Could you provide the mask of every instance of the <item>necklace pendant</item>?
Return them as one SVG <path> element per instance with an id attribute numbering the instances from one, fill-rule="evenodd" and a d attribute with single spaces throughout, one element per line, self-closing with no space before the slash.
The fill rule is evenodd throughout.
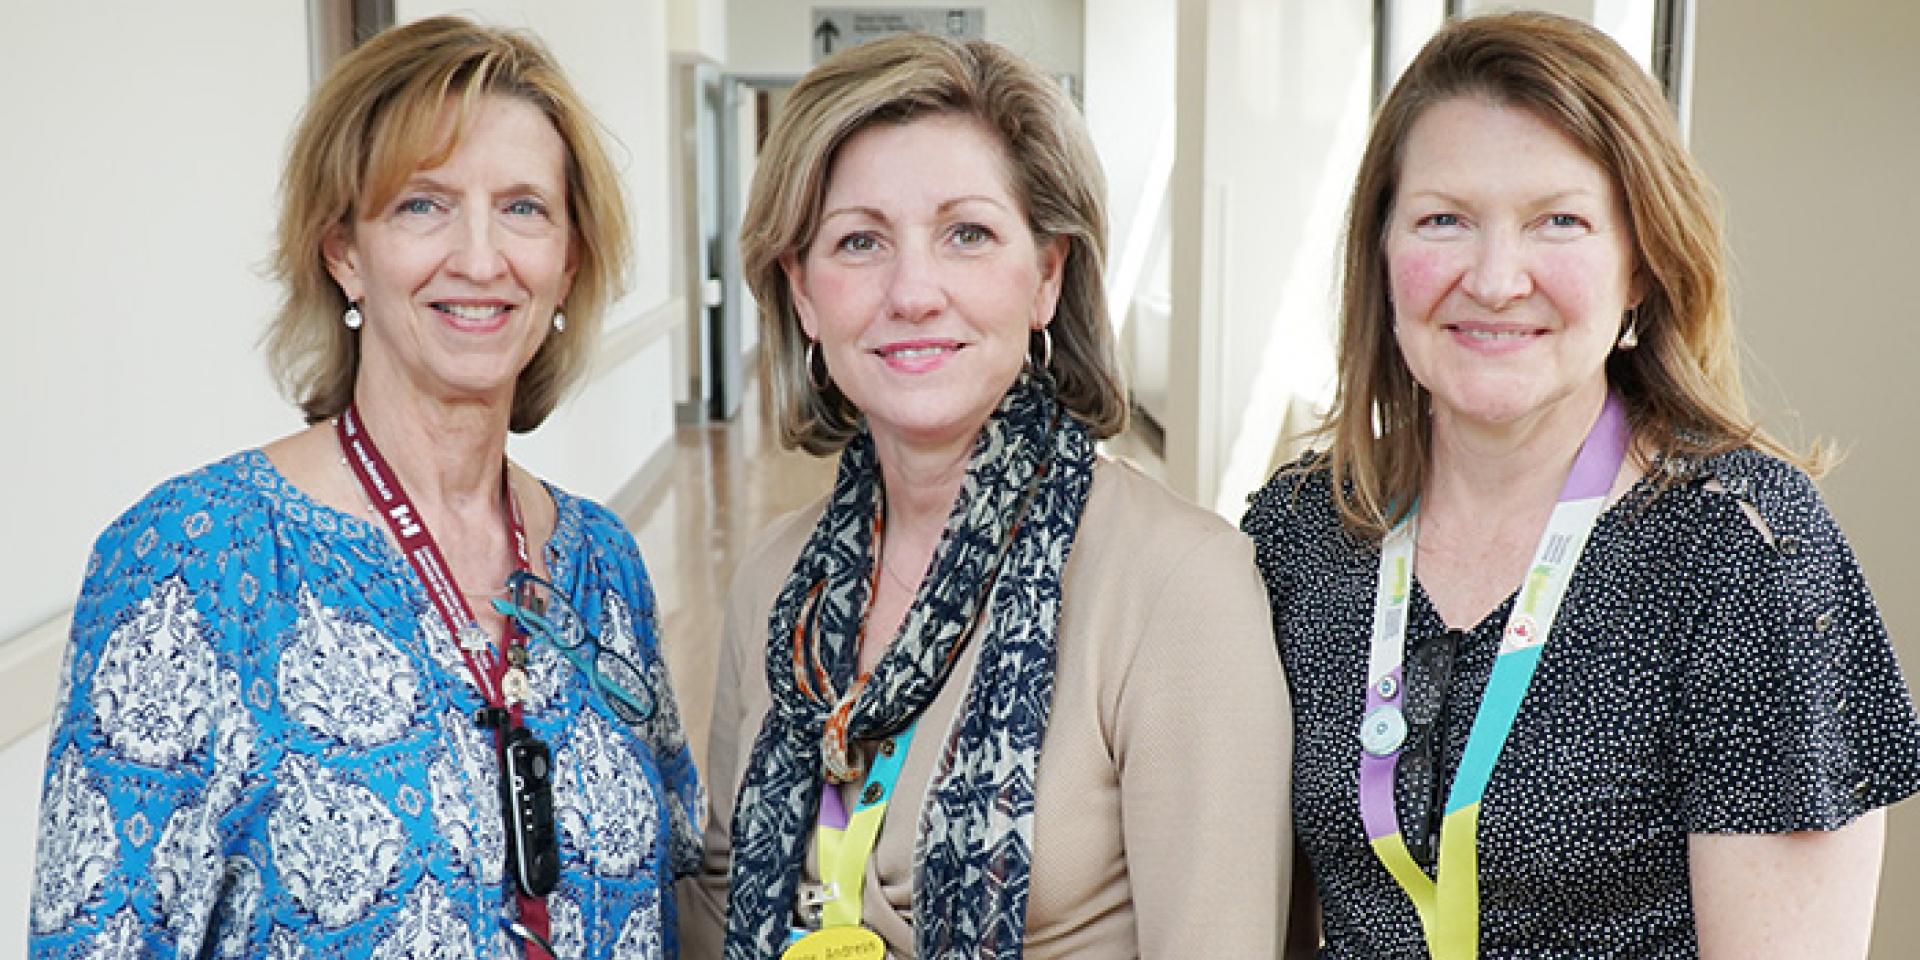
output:
<path id="1" fill-rule="evenodd" d="M 531 697 L 531 685 L 525 670 L 517 666 L 507 669 L 502 679 L 501 686 L 502 695 L 507 705 L 525 704 Z"/>
<path id="2" fill-rule="evenodd" d="M 482 652 L 491 648 L 491 639 L 484 629 L 475 623 L 470 623 L 461 629 L 459 639 L 459 645 L 464 650 L 472 652 Z"/>

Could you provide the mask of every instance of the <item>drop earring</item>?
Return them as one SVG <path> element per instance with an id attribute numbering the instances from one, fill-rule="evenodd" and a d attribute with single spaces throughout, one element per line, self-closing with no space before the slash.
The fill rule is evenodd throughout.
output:
<path id="1" fill-rule="evenodd" d="M 359 308 L 357 301 L 351 302 L 343 314 L 342 321 L 345 327 L 351 331 L 357 331 L 363 326 L 364 318 Z"/>
<path id="2" fill-rule="evenodd" d="M 555 333 L 563 333 L 566 328 L 566 319 L 564 313 L 560 310 L 556 309 L 552 322 Z"/>
<path id="3" fill-rule="evenodd" d="M 1617 341 L 1617 349 L 1624 351 L 1631 350 L 1638 346 L 1639 340 L 1637 333 L 1637 308 L 1627 311 L 1625 327 Z"/>

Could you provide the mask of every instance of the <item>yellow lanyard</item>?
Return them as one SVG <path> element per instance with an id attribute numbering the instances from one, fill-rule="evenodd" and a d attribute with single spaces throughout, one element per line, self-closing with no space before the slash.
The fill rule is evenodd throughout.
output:
<path id="1" fill-rule="evenodd" d="M 860 924 L 866 870 L 916 726 L 918 721 L 880 743 L 855 808 L 843 829 L 821 822 L 815 835 L 821 878 L 826 891 L 820 919 L 822 927 L 856 926 Z M 836 790 L 837 786 L 828 783 L 822 790 Z"/>

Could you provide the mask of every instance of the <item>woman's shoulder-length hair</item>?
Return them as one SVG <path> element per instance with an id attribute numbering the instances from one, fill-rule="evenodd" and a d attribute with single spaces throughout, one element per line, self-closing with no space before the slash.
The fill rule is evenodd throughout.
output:
<path id="1" fill-rule="evenodd" d="M 1384 241 L 1409 131 L 1429 107 L 1465 96 L 1529 111 L 1570 138 L 1612 177 L 1627 210 L 1635 268 L 1645 295 L 1634 313 L 1639 346 L 1611 354 L 1605 374 L 1628 408 L 1638 455 L 1697 458 L 1751 445 L 1817 472 L 1825 465 L 1823 450 L 1800 458 L 1760 430 L 1750 414 L 1739 375 L 1720 200 L 1685 146 L 1672 110 L 1654 81 L 1612 38 L 1580 21 L 1543 12 L 1477 16 L 1448 23 L 1426 44 L 1393 87 L 1374 121 L 1351 196 L 1345 226 L 1337 385 L 1331 409 L 1318 430 L 1327 450 L 1294 469 L 1328 469 L 1343 522 L 1355 533 L 1377 539 L 1408 513 L 1424 485 L 1429 455 L 1430 399 L 1415 382 L 1395 342 Z"/>
<path id="2" fill-rule="evenodd" d="M 999 138 L 1008 156 L 1011 193 L 1023 204 L 1032 232 L 1043 243 L 1062 237 L 1068 242 L 1060 300 L 1051 325 L 1052 371 L 1062 405 L 1102 438 L 1123 429 L 1128 409 L 1103 290 L 1106 224 L 1104 178 L 1082 117 L 1057 83 L 1021 57 L 989 41 L 957 42 L 924 34 L 904 34 L 849 48 L 823 61 L 793 89 L 761 152 L 740 234 L 743 269 L 762 316 L 762 369 L 783 444 L 821 454 L 834 452 L 858 431 L 859 413 L 832 385 L 816 391 L 809 380 L 807 340 L 791 297 L 781 258 L 802 253 L 815 237 L 833 159 L 842 145 L 867 126 L 941 114 L 970 116 Z"/>
<path id="3" fill-rule="evenodd" d="M 389 202 L 414 172 L 443 163 L 457 148 L 475 113 L 490 97 L 507 97 L 534 105 L 550 120 L 566 148 L 567 213 L 576 272 L 564 303 L 569 323 L 564 335 L 549 336 L 517 378 L 509 428 L 522 433 L 538 426 L 585 371 L 607 310 L 626 283 L 631 237 L 620 179 L 601 142 L 596 122 L 545 46 L 531 35 L 444 15 L 385 30 L 342 58 L 314 92 L 294 132 L 284 175 L 273 273 L 283 286 L 283 301 L 264 338 L 274 375 L 312 423 L 334 417 L 351 401 L 359 359 L 359 338 L 340 322 L 348 301 L 327 270 L 321 247 L 330 229 L 351 228 L 356 218 Z"/>

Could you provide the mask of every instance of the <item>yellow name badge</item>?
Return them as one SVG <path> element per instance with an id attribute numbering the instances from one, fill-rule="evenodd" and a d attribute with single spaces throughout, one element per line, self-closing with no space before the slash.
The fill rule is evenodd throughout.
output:
<path id="1" fill-rule="evenodd" d="M 874 931 L 858 926 L 842 926 L 825 928 L 808 934 L 788 947 L 781 955 L 781 960 L 885 960 L 886 952 L 884 940 Z"/>

